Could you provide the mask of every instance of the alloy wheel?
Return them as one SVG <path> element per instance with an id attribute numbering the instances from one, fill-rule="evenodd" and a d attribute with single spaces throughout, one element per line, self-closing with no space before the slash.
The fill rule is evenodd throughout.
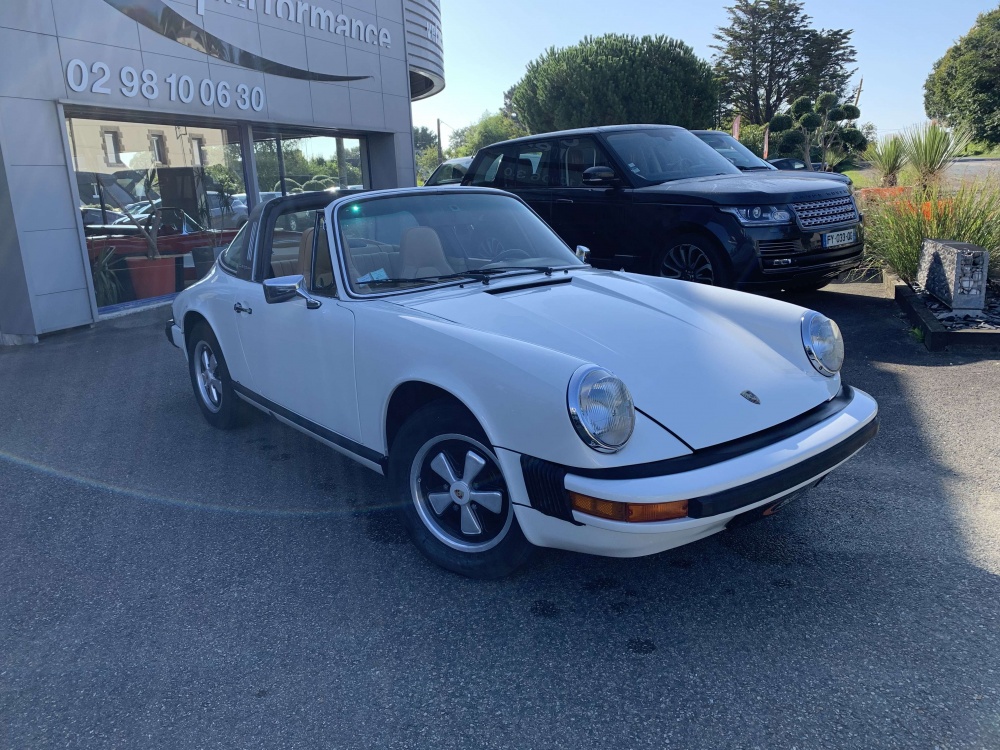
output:
<path id="1" fill-rule="evenodd" d="M 715 271 L 711 260 L 701 248 L 693 244 L 679 244 L 672 247 L 664 256 L 659 271 L 661 277 L 683 280 L 711 285 L 715 284 Z"/>
<path id="2" fill-rule="evenodd" d="M 509 530 L 513 519 L 513 511 L 506 485 L 496 457 L 484 445 L 464 435 L 450 434 L 435 437 L 423 445 L 412 461 L 410 481 L 413 502 L 424 525 L 439 541 L 454 549 L 465 552 L 482 552 L 492 548 L 501 542 Z"/>
<path id="3" fill-rule="evenodd" d="M 198 389 L 199 395 L 206 407 L 214 413 L 218 413 L 221 409 L 223 386 L 217 372 L 218 368 L 218 362 L 216 356 L 207 342 L 199 341 L 195 348 L 194 355 Z"/>

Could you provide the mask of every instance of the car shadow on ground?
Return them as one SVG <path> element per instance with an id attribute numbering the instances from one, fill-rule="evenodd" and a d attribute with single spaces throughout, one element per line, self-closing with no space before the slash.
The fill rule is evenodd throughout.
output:
<path id="1" fill-rule="evenodd" d="M 999 744 L 1000 562 L 987 543 L 996 538 L 997 489 L 985 431 L 966 429 L 970 406 L 945 400 L 942 417 L 921 403 L 923 392 L 946 393 L 939 366 L 956 359 L 920 351 L 888 300 L 842 290 L 792 298 L 838 319 L 849 342 L 845 380 L 877 396 L 883 427 L 877 439 L 810 493 L 766 521 L 651 557 L 622 561 L 540 549 L 526 568 L 502 581 L 470 581 L 436 568 L 420 556 L 393 515 L 384 480 L 292 430 L 262 417 L 240 430 L 223 434 L 205 425 L 193 400 L 180 353 L 165 344 L 157 317 L 55 338 L 34 348 L 0 353 L 0 411 L 6 415 L 0 446 L 0 640 L 5 646 L 5 709 L 11 746 L 43 746 L 97 736 L 103 745 L 266 747 L 332 743 L 342 747 L 663 747 L 667 744 L 709 747 L 952 747 Z M 1000 368 L 979 356 L 955 368 L 953 386 L 976 400 L 996 391 Z M 998 403 L 976 413 L 996 424 Z M 960 442 L 969 450 L 967 460 L 951 449 Z"/>

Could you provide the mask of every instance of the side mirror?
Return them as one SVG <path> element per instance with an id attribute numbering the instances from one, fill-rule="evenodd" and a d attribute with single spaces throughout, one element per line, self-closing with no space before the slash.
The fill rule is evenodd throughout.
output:
<path id="1" fill-rule="evenodd" d="M 578 245 L 575 250 L 575 254 L 577 258 L 581 260 L 582 262 L 587 263 L 589 255 L 591 251 L 586 246 Z"/>
<path id="2" fill-rule="evenodd" d="M 321 301 L 311 296 L 302 287 L 304 280 L 303 275 L 292 275 L 264 280 L 264 291 L 265 301 L 269 304 L 283 303 L 298 297 L 305 298 L 307 309 L 317 309 L 323 305 Z"/>
<path id="3" fill-rule="evenodd" d="M 614 170 L 606 166 L 596 166 L 586 169 L 583 173 L 583 184 L 590 186 L 610 185 L 617 182 Z"/>

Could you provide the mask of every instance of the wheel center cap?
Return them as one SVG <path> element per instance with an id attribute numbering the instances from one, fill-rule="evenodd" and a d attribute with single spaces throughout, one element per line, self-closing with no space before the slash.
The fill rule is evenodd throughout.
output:
<path id="1" fill-rule="evenodd" d="M 450 493 L 454 502 L 460 505 L 464 505 L 469 502 L 470 492 L 468 485 L 463 482 L 458 482 L 450 487 Z"/>

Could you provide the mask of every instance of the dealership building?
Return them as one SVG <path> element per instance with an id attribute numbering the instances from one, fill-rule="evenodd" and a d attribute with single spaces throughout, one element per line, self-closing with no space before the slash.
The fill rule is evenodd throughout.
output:
<path id="1" fill-rule="evenodd" d="M 0 4 L 0 266 L 0 344 L 31 343 L 43 334 L 92 323 L 106 315 L 161 302 L 197 279 L 259 201 L 283 194 L 307 191 L 412 186 L 415 180 L 410 103 L 444 89 L 443 54 L 439 0 L 3 0 Z"/>

